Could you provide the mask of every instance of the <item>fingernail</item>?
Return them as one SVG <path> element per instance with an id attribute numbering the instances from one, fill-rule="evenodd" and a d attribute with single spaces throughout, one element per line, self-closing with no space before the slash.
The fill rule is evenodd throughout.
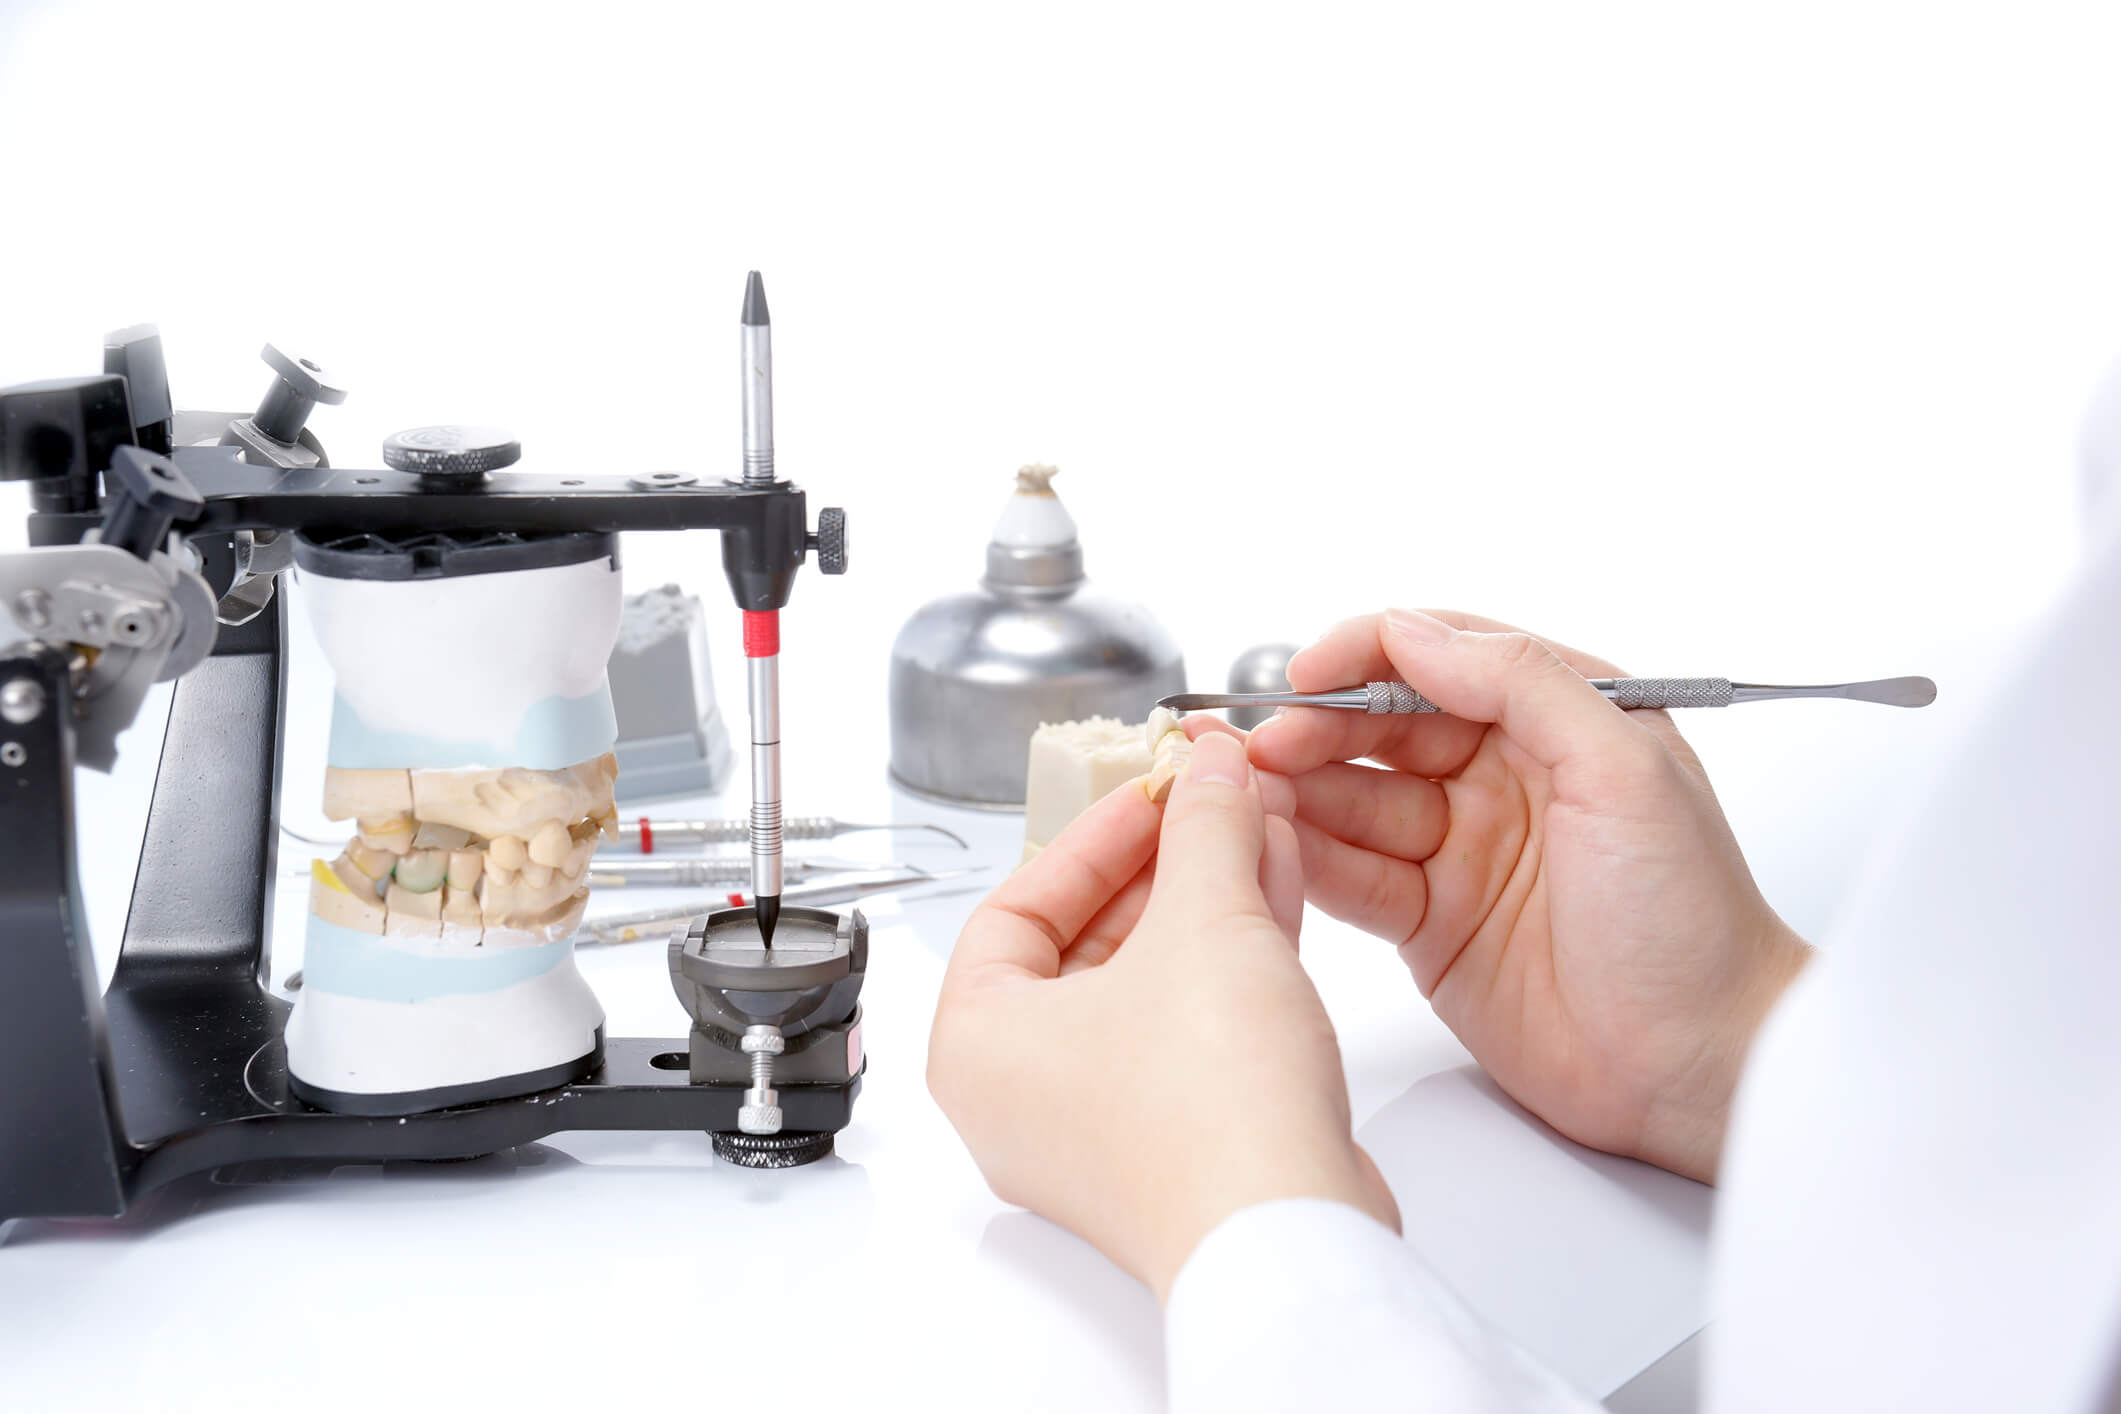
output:
<path id="1" fill-rule="evenodd" d="M 1412 610 L 1394 608 L 1387 611 L 1386 616 L 1388 631 L 1414 644 L 1429 646 L 1440 644 L 1448 640 L 1454 631 L 1448 624 L 1429 615 Z"/>
<path id="2" fill-rule="evenodd" d="M 1250 769 L 1242 743 L 1236 738 L 1224 733 L 1217 732 L 1204 735 L 1195 742 L 1187 779 L 1196 783 L 1214 783 L 1242 787 L 1247 784 Z"/>

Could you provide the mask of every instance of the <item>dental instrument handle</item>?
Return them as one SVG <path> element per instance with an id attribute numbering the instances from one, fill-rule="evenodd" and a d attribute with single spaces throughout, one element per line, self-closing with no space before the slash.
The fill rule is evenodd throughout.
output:
<path id="1" fill-rule="evenodd" d="M 601 846 L 600 852 L 652 854 L 674 845 L 701 846 L 745 843 L 750 837 L 749 819 L 681 819 L 659 820 L 644 817 L 618 821 L 618 839 Z M 924 822 L 865 823 L 845 821 L 831 816 L 788 817 L 783 820 L 783 841 L 813 841 L 835 838 L 843 834 L 870 831 L 928 831 L 942 836 L 961 848 L 967 847 L 963 838 L 941 826 Z"/>
<path id="2" fill-rule="evenodd" d="M 1935 700 L 1936 686 L 1930 678 L 1911 676 L 1848 683 L 1792 686 L 1736 683 L 1724 678 L 1607 678 L 1587 680 L 1602 694 L 1626 710 L 1724 707 L 1740 703 L 1788 698 L 1834 698 L 1910 708 L 1926 706 Z M 1324 693 L 1178 694 L 1161 699 L 1157 705 L 1176 711 L 1240 707 L 1316 706 L 1360 711 L 1374 716 L 1434 713 L 1442 710 L 1404 682 L 1371 682 L 1364 686 Z"/>

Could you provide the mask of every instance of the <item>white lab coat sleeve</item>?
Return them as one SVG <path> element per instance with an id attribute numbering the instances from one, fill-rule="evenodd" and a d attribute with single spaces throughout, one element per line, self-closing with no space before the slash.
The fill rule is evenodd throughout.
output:
<path id="1" fill-rule="evenodd" d="M 1283 1199 L 1240 1210 L 1204 1238 L 1175 1280 L 1165 1312 L 1169 1404 L 1173 1414 L 1233 1414 L 1253 1410 L 1367 1408 L 1476 1414 L 1598 1410 L 1600 1406 L 1580 1394 L 1468 1309 L 1397 1234 L 1354 1208 L 1322 1199 Z"/>

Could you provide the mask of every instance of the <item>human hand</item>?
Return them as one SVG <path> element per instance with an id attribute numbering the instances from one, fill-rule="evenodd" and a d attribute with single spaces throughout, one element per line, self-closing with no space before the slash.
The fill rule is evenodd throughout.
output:
<path id="1" fill-rule="evenodd" d="M 1082 1236 L 1163 1296 L 1196 1244 L 1223 1219 L 1255 1203 L 1292 1195 L 1340 1199 L 1398 1228 L 1390 1192 L 1353 1139 L 1345 1081 L 1331 1024 L 1295 953 L 1304 896 L 1297 841 L 1289 820 L 1265 813 L 1261 780 L 1234 736 L 1203 736 L 1164 808 L 1151 804 L 1137 778 L 1097 803 L 990 896 L 967 923 L 949 962 L 930 1041 L 928 1084 L 998 1197 L 1041 1213 Z"/>
<path id="2" fill-rule="evenodd" d="M 1638 1157 L 1702 1181 L 1714 1181 L 1731 1095 L 1755 1030 L 1810 952 L 1761 897 L 1699 763 L 1664 711 L 1620 711 L 1584 680 L 1624 674 L 1610 664 L 1473 616 L 1396 610 L 1347 622 L 1289 662 L 1293 688 L 1316 692 L 1393 676 L 1409 682 L 1449 715 L 1370 716 L 1329 709 L 1291 708 L 1250 735 L 1249 757 L 1260 770 L 1294 778 L 1296 827 L 1310 899 L 1327 912 L 1394 942 L 1438 1014 L 1506 1091 L 1565 1135 L 1598 1149 Z"/>

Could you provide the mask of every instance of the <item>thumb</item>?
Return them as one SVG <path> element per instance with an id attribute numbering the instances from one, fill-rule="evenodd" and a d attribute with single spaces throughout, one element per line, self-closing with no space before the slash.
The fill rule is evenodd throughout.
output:
<path id="1" fill-rule="evenodd" d="M 1542 642 L 1522 633 L 1490 633 L 1458 630 L 1441 620 L 1412 610 L 1394 609 L 1385 613 L 1379 629 L 1382 651 L 1410 684 L 1445 712 L 1463 719 L 1499 725 L 1510 739 L 1547 770 L 1559 770 L 1572 760 L 1606 759 L 1654 744 L 1645 733 Z"/>
<path id="2" fill-rule="evenodd" d="M 1237 915 L 1271 916 L 1258 879 L 1266 841 L 1265 814 L 1259 784 L 1247 759 L 1244 743 L 1233 735 L 1209 732 L 1196 741 L 1184 775 L 1174 784 L 1162 825 L 1150 908 L 1195 921 Z"/>

